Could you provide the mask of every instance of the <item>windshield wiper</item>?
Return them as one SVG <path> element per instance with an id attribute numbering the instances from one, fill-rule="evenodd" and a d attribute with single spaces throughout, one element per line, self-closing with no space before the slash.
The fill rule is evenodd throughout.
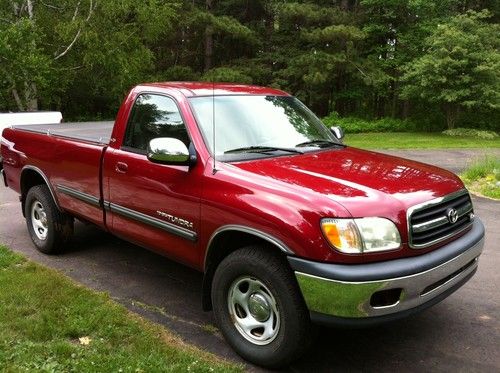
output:
<path id="1" fill-rule="evenodd" d="M 338 146 L 344 147 L 345 145 L 335 142 L 329 140 L 317 139 L 316 140 L 312 140 L 297 144 L 296 147 L 317 146 L 321 148 L 325 147 Z"/>
<path id="2" fill-rule="evenodd" d="M 224 152 L 224 154 L 239 153 L 245 153 L 243 152 L 252 153 L 263 153 L 277 151 L 281 151 L 285 152 L 303 154 L 303 152 L 302 151 L 291 148 L 286 148 L 270 146 L 250 146 L 248 147 L 243 147 L 229 150 Z"/>

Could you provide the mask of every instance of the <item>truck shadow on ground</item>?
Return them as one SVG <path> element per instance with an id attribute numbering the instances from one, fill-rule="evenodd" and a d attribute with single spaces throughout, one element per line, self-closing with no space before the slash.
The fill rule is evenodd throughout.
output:
<path id="1" fill-rule="evenodd" d="M 243 361 L 225 342 L 216 328 L 212 313 L 201 310 L 201 292 L 202 274 L 159 255 L 119 239 L 92 226 L 77 223 L 71 247 L 63 255 L 58 257 L 58 267 L 76 280 L 95 289 L 108 292 L 111 297 L 135 312 L 172 330 L 189 343 L 233 361 L 245 364 L 248 371 L 264 371 Z M 460 317 L 459 312 L 446 303 L 441 303 L 427 311 L 403 320 L 367 329 L 338 329 L 319 327 L 315 341 L 307 353 L 284 371 L 365 371 L 397 369 L 408 371 L 422 370 L 439 363 L 448 352 L 446 345 L 447 334 L 453 326 L 453 319 Z M 457 365 L 456 369 L 461 370 L 463 366 Z M 455 363 L 461 359 L 454 356 Z"/>

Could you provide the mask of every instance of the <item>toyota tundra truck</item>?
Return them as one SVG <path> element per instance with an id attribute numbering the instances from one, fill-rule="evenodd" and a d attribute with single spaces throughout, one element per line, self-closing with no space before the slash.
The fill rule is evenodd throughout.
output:
<path id="1" fill-rule="evenodd" d="M 484 240 L 484 226 L 474 213 L 470 195 L 457 175 L 433 166 L 344 145 L 340 127 L 327 128 L 302 102 L 281 90 L 262 87 L 217 83 L 172 82 L 139 85 L 131 90 L 119 109 L 115 122 L 91 127 L 81 124 L 34 125 L 4 129 L 2 149 L 4 184 L 18 192 L 29 234 L 36 248 L 46 254 L 60 253 L 69 245 L 75 219 L 90 223 L 110 233 L 203 272 L 202 306 L 213 311 L 219 328 L 229 344 L 248 361 L 267 367 L 281 367 L 301 355 L 312 338 L 312 324 L 355 327 L 390 321 L 418 312 L 444 299 L 470 279 L 476 271 Z"/>

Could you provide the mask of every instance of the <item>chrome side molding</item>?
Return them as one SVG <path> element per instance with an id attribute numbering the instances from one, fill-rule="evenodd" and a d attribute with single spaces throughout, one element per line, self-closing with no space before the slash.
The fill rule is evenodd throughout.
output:
<path id="1" fill-rule="evenodd" d="M 104 208 L 108 211 L 115 213 L 124 217 L 130 219 L 140 222 L 144 224 L 149 225 L 167 232 L 181 237 L 194 242 L 197 241 L 197 233 L 193 231 L 173 224 L 127 208 L 110 202 L 104 201 Z"/>
<path id="2" fill-rule="evenodd" d="M 83 192 L 74 189 L 57 183 L 56 187 L 57 191 L 64 194 L 68 195 L 79 200 L 91 205 L 95 207 L 100 207 L 100 202 L 99 198 Z"/>

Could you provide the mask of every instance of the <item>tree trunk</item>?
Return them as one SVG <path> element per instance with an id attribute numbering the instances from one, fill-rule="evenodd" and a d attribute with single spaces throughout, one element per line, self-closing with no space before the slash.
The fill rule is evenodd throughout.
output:
<path id="1" fill-rule="evenodd" d="M 265 35 L 266 33 L 265 47 L 266 51 L 271 51 L 273 46 L 273 42 L 272 44 L 273 39 L 272 37 L 274 32 L 275 22 L 275 18 L 274 9 L 269 4 L 266 8 L 265 23 Z"/>
<path id="2" fill-rule="evenodd" d="M 345 80 L 343 68 L 339 67 L 337 69 L 337 75 L 335 83 L 336 92 L 339 93 L 344 92 L 345 84 Z M 335 101 L 335 110 L 340 116 L 344 116 L 347 114 L 346 105 L 346 99 L 344 98 L 337 98 Z"/>
<path id="3" fill-rule="evenodd" d="M 445 103 L 444 106 L 444 111 L 446 116 L 447 128 L 450 129 L 454 129 L 460 113 L 460 108 L 457 104 L 453 103 Z"/>
<path id="4" fill-rule="evenodd" d="M 410 111 L 410 101 L 406 100 L 404 100 L 402 104 L 402 108 L 401 115 L 402 119 L 408 119 Z"/>
<path id="5" fill-rule="evenodd" d="M 209 71 L 212 67 L 213 45 L 213 26 L 210 24 L 206 26 L 205 33 L 205 42 L 204 67 L 204 71 Z M 206 11 L 211 13 L 212 7 L 212 0 L 206 0 Z"/>
<path id="6" fill-rule="evenodd" d="M 35 83 L 28 83 L 30 84 L 26 84 L 25 94 L 26 100 L 26 111 L 37 111 L 38 109 L 38 94 L 37 87 Z"/>
<path id="7" fill-rule="evenodd" d="M 384 118 L 385 114 L 386 98 L 382 96 L 379 95 L 377 98 L 376 117 L 378 119 Z"/>
<path id="8" fill-rule="evenodd" d="M 399 102 L 397 92 L 398 88 L 398 84 L 397 80 L 393 80 L 391 84 L 391 114 L 390 114 L 392 118 L 396 117 L 398 113 L 398 104 Z"/>
<path id="9" fill-rule="evenodd" d="M 15 89 L 12 89 L 12 94 L 13 96 L 19 111 L 25 111 L 23 103 L 18 93 L 17 89 L 13 88 Z"/>
<path id="10" fill-rule="evenodd" d="M 38 92 L 37 87 L 35 83 L 28 83 L 27 81 L 24 85 L 24 89 L 21 91 L 22 95 L 20 95 L 18 90 L 14 87 L 11 91 L 17 106 L 18 110 L 22 112 L 27 111 L 38 111 Z"/>

